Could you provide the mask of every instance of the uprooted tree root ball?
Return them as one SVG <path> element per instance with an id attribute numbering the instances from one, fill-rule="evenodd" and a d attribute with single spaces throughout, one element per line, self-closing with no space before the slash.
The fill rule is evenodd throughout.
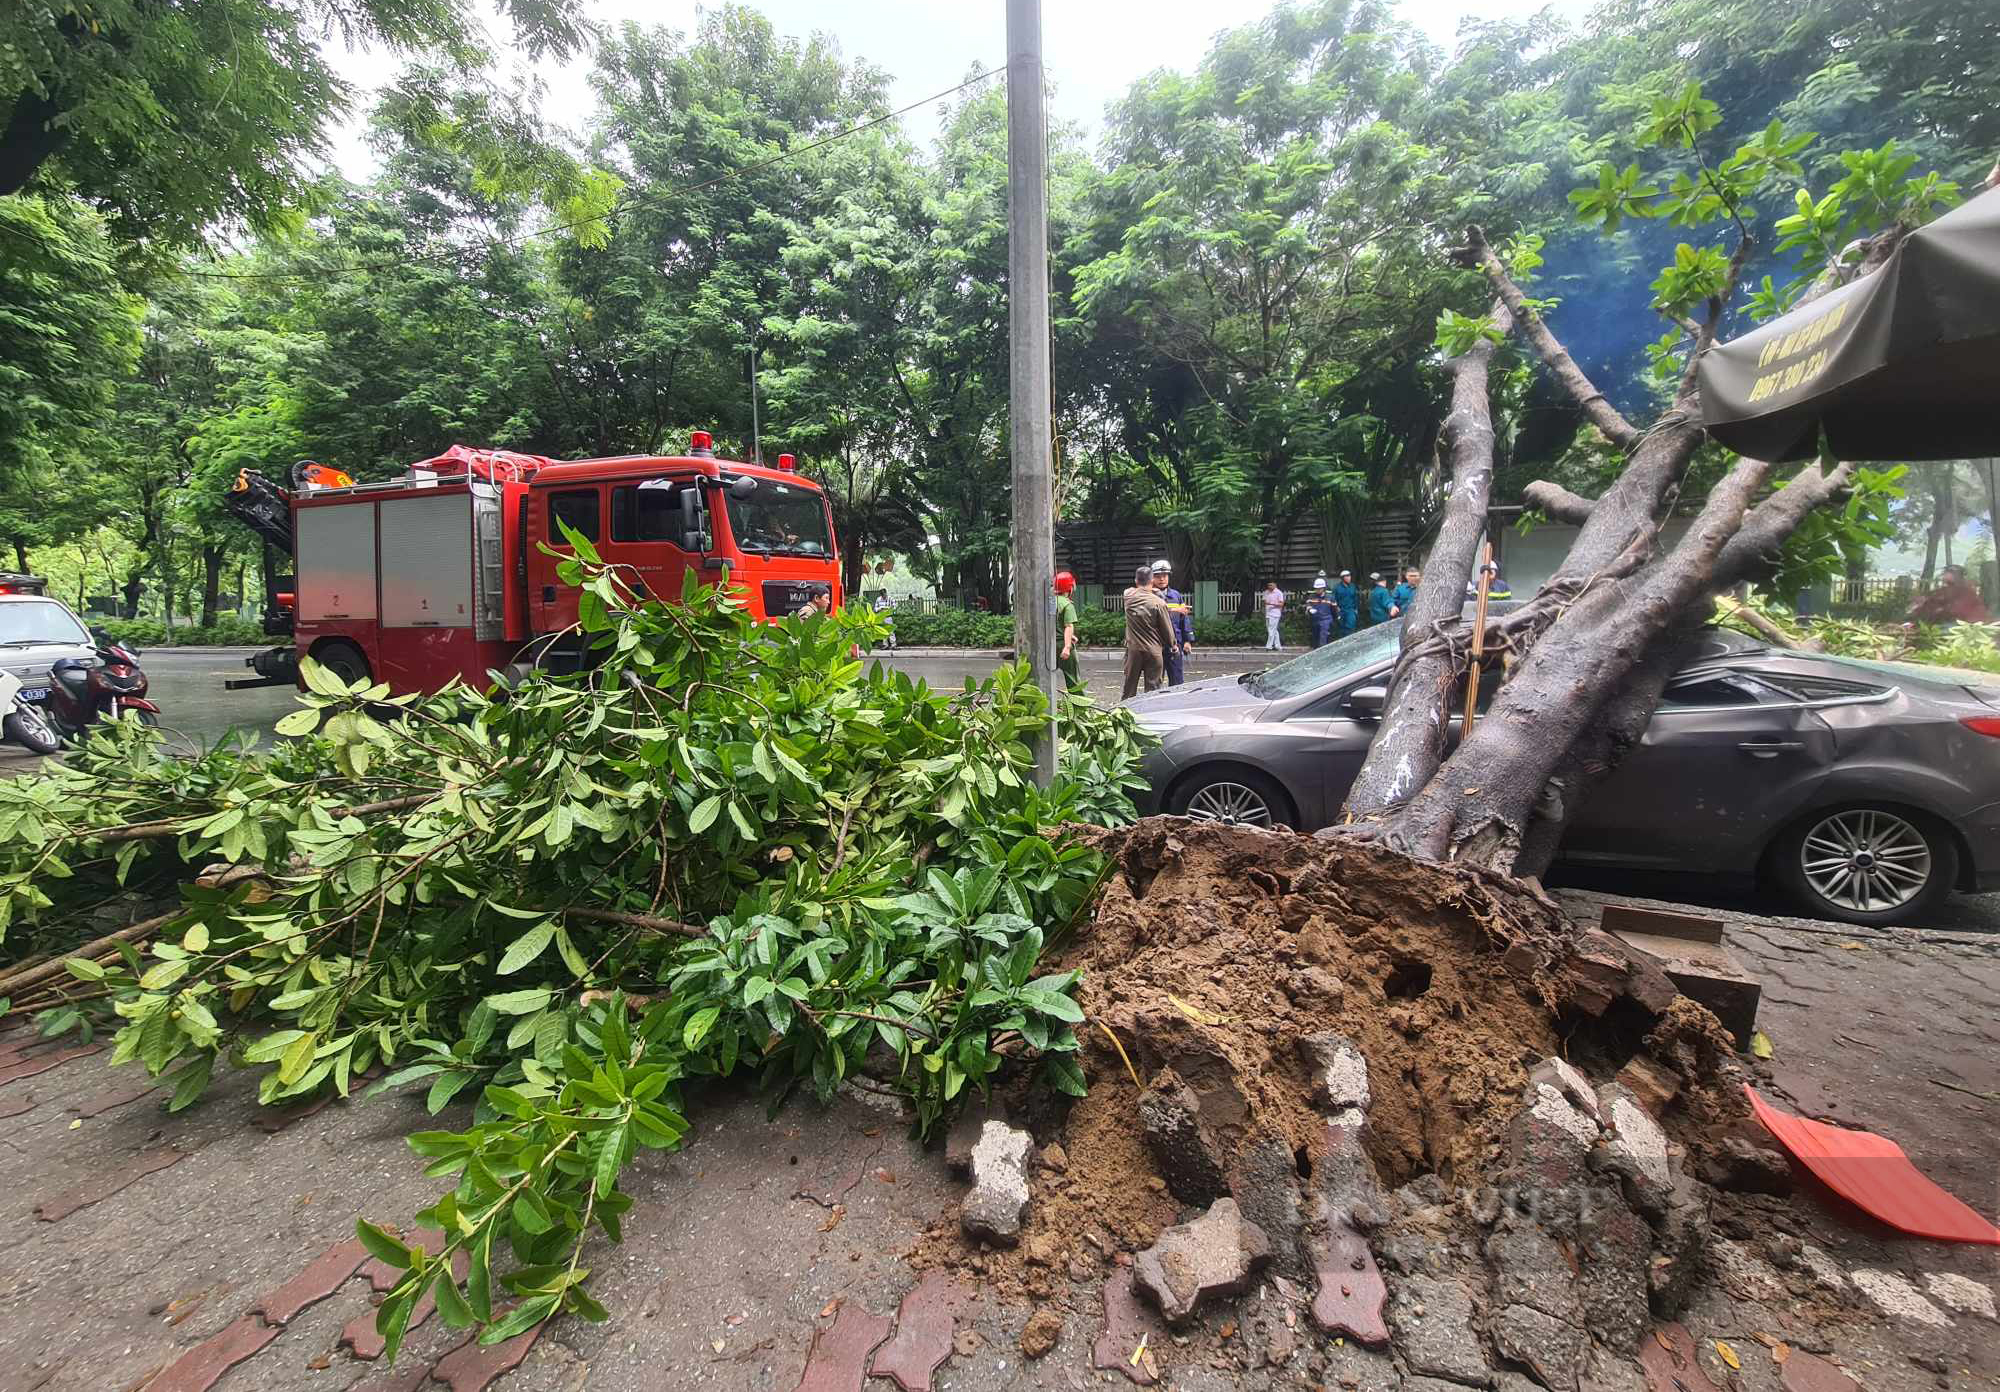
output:
<path id="1" fill-rule="evenodd" d="M 1005 1292 L 1050 1299 L 1063 1284 L 1132 1263 L 1134 1284 L 1170 1317 L 1185 1320 L 1206 1297 L 1243 1290 L 1263 1267 L 1312 1294 L 1320 1329 L 1393 1350 L 1406 1372 L 1448 1377 L 1512 1365 L 1553 1387 L 1575 1387 L 1593 1360 L 1628 1358 L 1653 1314 L 1672 1314 L 1700 1263 L 1712 1193 L 1700 1176 L 1740 1178 L 1746 1165 L 1783 1173 L 1749 1111 L 1726 1032 L 1651 965 L 1602 933 L 1578 931 L 1536 888 L 1475 868 L 1415 861 L 1374 845 L 1155 818 L 1123 830 L 1084 833 L 1115 865 L 1094 914 L 1062 952 L 1062 966 L 1082 971 L 1084 1062 L 1091 1090 L 1064 1113 L 1024 1091 L 964 1120 L 955 1157 L 1003 1106 L 1041 1140 L 1018 1234 L 940 1223 L 917 1258 L 972 1267 Z M 1471 1341 L 1434 1337 L 1462 1306 Z M 990 1182 L 972 1155 L 976 1196 Z"/>

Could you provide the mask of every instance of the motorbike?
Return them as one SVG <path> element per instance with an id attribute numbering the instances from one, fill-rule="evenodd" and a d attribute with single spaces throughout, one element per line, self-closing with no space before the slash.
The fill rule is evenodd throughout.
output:
<path id="1" fill-rule="evenodd" d="M 61 747 L 61 739 L 38 706 L 23 696 L 23 685 L 17 676 L 0 671 L 0 717 L 0 736 L 37 754 L 51 754 Z"/>
<path id="2" fill-rule="evenodd" d="M 148 680 L 138 661 L 138 652 L 123 643 L 100 638 L 95 661 L 69 657 L 52 664 L 50 690 L 42 709 L 46 721 L 63 740 L 75 741 L 98 719 L 118 719 L 129 713 L 143 724 L 158 725 L 159 706 L 147 698 Z"/>

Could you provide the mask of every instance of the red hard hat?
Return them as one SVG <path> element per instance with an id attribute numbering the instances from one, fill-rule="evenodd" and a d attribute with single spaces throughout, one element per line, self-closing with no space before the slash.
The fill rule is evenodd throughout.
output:
<path id="1" fill-rule="evenodd" d="M 1053 578 L 1053 587 L 1056 593 L 1065 594 L 1072 592 L 1076 583 L 1074 575 L 1065 569 L 1056 573 Z"/>

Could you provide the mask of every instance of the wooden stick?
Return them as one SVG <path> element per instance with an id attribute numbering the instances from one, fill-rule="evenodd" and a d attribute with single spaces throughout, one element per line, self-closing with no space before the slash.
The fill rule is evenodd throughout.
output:
<path id="1" fill-rule="evenodd" d="M 185 913 L 184 909 L 177 910 L 138 922 L 86 944 L 53 960 L 0 979 L 0 996 L 13 996 L 29 985 L 68 975 L 65 964 L 70 958 L 93 958 L 122 943 L 133 943 L 143 940 Z"/>
<path id="2" fill-rule="evenodd" d="M 1483 659 L 1493 547 L 1490 539 L 1484 545 L 1477 584 L 1477 608 L 1471 643 L 1471 661 L 1468 675 L 1464 714 L 1460 738 L 1462 743 L 1472 735 L 1476 717 L 1476 705 Z"/>
<path id="3" fill-rule="evenodd" d="M 617 924 L 665 934 L 696 938 L 709 936 L 706 928 L 669 919 L 614 910 L 577 907 L 569 907 L 559 911 L 566 916 Z"/>

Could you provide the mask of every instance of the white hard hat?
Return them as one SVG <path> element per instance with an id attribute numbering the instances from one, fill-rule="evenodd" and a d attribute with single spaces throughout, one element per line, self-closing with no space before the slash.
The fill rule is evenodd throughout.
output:
<path id="1" fill-rule="evenodd" d="M 1170 562 L 1164 559 L 1160 559 L 1153 562 L 1151 566 L 1151 572 L 1155 574 L 1171 573 L 1172 569 Z"/>

